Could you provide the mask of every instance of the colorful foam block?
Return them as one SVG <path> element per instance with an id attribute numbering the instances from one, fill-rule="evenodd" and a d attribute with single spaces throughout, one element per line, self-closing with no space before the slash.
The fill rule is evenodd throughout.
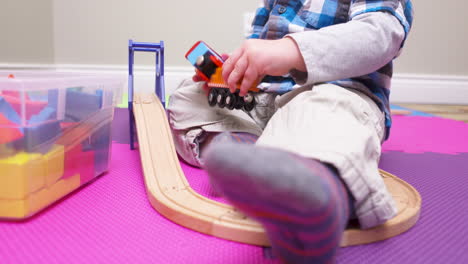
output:
<path id="1" fill-rule="evenodd" d="M 18 127 L 18 125 L 13 122 L 9 120 L 1 113 L 0 114 L 0 144 L 3 144 L 11 142 L 16 140 L 22 137 L 24 135 L 23 134 Z"/>
<path id="2" fill-rule="evenodd" d="M 27 204 L 26 200 L 22 199 L 14 200 L 4 200 L 0 199 L 0 217 L 5 218 L 10 218 L 14 219 L 18 218 L 22 218 L 26 217 L 28 213 Z"/>
<path id="3" fill-rule="evenodd" d="M 76 174 L 79 174 L 79 165 L 80 161 L 79 161 L 81 153 L 82 153 L 82 147 L 81 143 L 76 145 L 68 148 L 65 153 L 64 158 L 64 171 L 63 178 L 68 178 Z"/>
<path id="4" fill-rule="evenodd" d="M 39 197 L 35 197 L 35 199 L 30 199 L 29 202 L 30 208 L 29 206 L 29 211 L 33 213 L 38 211 L 42 209 L 65 196 L 73 191 L 78 188 L 81 184 L 80 179 L 80 175 L 76 174 L 66 179 L 62 179 L 57 182 L 53 185 L 43 190 L 47 193 Z"/>
<path id="5" fill-rule="evenodd" d="M 95 165 L 95 154 L 92 150 L 88 152 L 83 152 L 81 153 L 81 157 L 80 176 L 81 182 L 85 183 L 91 180 L 96 176 L 94 163 Z"/>
<path id="6" fill-rule="evenodd" d="M 99 175 L 107 171 L 109 166 L 110 153 L 111 141 L 111 121 L 105 125 L 92 134 L 89 139 L 83 142 L 83 151 L 94 151 L 94 157 L 95 175 Z"/>
<path id="7" fill-rule="evenodd" d="M 49 152 L 44 155 L 43 158 L 46 164 L 46 185 L 49 187 L 55 184 L 64 174 L 64 147 L 61 145 L 54 145 Z"/>
<path id="8" fill-rule="evenodd" d="M 24 150 L 28 152 L 38 152 L 45 153 L 49 151 L 53 143 L 53 139 L 59 136 L 61 132 L 60 122 L 56 120 L 56 110 L 50 107 L 45 107 L 42 111 L 32 116 L 28 121 L 29 126 L 24 128 L 24 137 L 22 140 L 18 140 L 14 145 L 17 149 Z"/>
<path id="9" fill-rule="evenodd" d="M 0 112 L 4 117 L 12 122 L 17 124 L 21 124 L 21 119 L 19 115 L 13 108 L 5 99 L 3 96 L 0 96 Z"/>
<path id="10" fill-rule="evenodd" d="M 53 143 L 53 139 L 58 137 L 61 133 L 60 122 L 58 121 L 52 121 L 38 125 L 25 127 L 24 130 L 24 137 L 18 140 L 13 143 L 14 147 L 19 150 L 23 150 L 27 152 L 36 152 L 45 153 L 49 151 Z"/>
<path id="11" fill-rule="evenodd" d="M 43 188 L 29 195 L 23 199 L 10 200 L 0 199 L 0 218 L 4 218 L 21 219 L 30 216 L 46 207 L 76 189 L 81 185 L 80 176 L 77 174 L 67 179 L 62 179 L 47 188 Z"/>
<path id="12" fill-rule="evenodd" d="M 45 163 L 40 154 L 36 154 L 21 152 L 13 156 L 0 160 L 0 199 L 23 199 L 30 193 L 37 191 L 45 186 L 45 182 L 46 168 Z"/>
<path id="13" fill-rule="evenodd" d="M 78 90 L 74 89 L 67 89 L 66 96 L 66 105 L 65 114 L 66 120 L 74 122 L 83 120 L 93 113 L 98 111 L 101 107 L 102 103 L 102 94 L 93 94 L 82 92 Z"/>
<path id="14" fill-rule="evenodd" d="M 46 122 L 52 120 L 56 120 L 57 114 L 55 109 L 51 107 L 45 107 L 43 110 L 38 113 L 34 115 L 32 115 L 28 122 L 29 125 L 34 125 L 34 124 Z"/>
<path id="15" fill-rule="evenodd" d="M 80 174 L 81 182 L 84 183 L 92 179 L 96 176 L 94 166 L 94 152 L 90 151 L 86 152 L 82 150 L 82 146 L 83 145 L 79 144 L 69 149 L 65 153 L 65 163 L 64 179 L 76 174 Z"/>
<path id="16" fill-rule="evenodd" d="M 25 110 L 25 117 L 28 121 L 31 117 L 31 116 L 35 115 L 41 112 L 47 104 L 47 102 L 43 101 L 32 101 L 27 97 L 26 97 L 24 102 Z M 21 116 L 22 102 L 21 98 L 18 93 L 18 96 L 12 96 L 4 93 L 6 93 L 7 92 L 3 92 L 3 96 L 5 100 L 9 103 L 19 116 Z"/>

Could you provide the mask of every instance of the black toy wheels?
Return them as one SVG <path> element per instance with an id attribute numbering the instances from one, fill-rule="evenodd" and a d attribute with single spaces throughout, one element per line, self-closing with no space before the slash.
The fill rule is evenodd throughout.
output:
<path id="1" fill-rule="evenodd" d="M 251 93 L 247 93 L 249 94 L 245 95 L 243 99 L 244 103 L 243 108 L 244 106 L 244 110 L 248 112 L 252 110 L 255 106 L 256 102 L 254 97 Z"/>
<path id="2" fill-rule="evenodd" d="M 208 95 L 208 104 L 213 107 L 213 106 L 218 105 L 218 107 L 222 108 L 226 107 L 230 110 L 235 109 L 242 109 L 242 108 L 246 111 L 251 111 L 255 107 L 256 103 L 254 96 L 250 93 L 243 97 L 239 97 L 238 91 L 233 94 L 228 89 L 222 88 L 212 88 Z"/>
<path id="3" fill-rule="evenodd" d="M 208 103 L 211 107 L 215 106 L 217 102 L 218 90 L 216 88 L 212 88 L 209 93 L 208 98 Z"/>
<path id="4" fill-rule="evenodd" d="M 236 94 L 228 93 L 226 96 L 225 100 L 225 104 L 228 109 L 231 110 L 235 108 L 237 99 Z"/>
<path id="5" fill-rule="evenodd" d="M 227 93 L 230 92 L 226 89 L 220 89 L 216 98 L 217 98 L 216 102 L 217 100 L 218 107 L 223 108 L 226 106 L 226 101 Z"/>

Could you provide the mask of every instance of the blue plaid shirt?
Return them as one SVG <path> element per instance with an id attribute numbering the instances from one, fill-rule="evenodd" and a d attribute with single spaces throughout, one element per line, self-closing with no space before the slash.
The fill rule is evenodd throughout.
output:
<path id="1" fill-rule="evenodd" d="M 263 6 L 258 9 L 252 24 L 252 33 L 248 38 L 279 39 L 288 34 L 308 30 L 315 30 L 332 25 L 344 23 L 363 13 L 379 11 L 388 12 L 393 15 L 399 20 L 407 36 L 411 27 L 413 16 L 412 4 L 410 0 L 264 0 Z M 332 81 L 331 83 L 344 87 L 357 89 L 369 95 L 385 113 L 388 138 L 391 121 L 389 104 L 390 82 L 393 71 L 392 61 L 380 69 L 372 73 L 347 79 Z M 266 76 L 259 87 L 268 92 L 285 93 L 299 87 L 290 76 L 278 77 Z"/>

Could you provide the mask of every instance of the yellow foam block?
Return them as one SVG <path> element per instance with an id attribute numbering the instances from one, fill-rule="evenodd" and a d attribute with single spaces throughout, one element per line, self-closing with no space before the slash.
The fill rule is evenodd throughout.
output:
<path id="1" fill-rule="evenodd" d="M 66 179 L 61 179 L 51 186 L 47 188 L 44 188 L 30 195 L 23 199 L 13 200 L 0 200 L 0 218 L 17 218 L 19 219 L 27 217 L 41 210 L 76 189 L 80 186 L 80 175 L 78 174 Z"/>
<path id="2" fill-rule="evenodd" d="M 47 187 L 49 187 L 56 183 L 64 174 L 64 146 L 60 145 L 54 145 L 48 153 L 46 153 L 43 157 L 46 163 L 46 181 Z"/>
<path id="3" fill-rule="evenodd" d="M 53 202 L 63 197 L 69 193 L 77 189 L 81 184 L 80 177 L 81 179 L 80 174 L 76 174 L 71 177 L 64 179 L 59 180 L 59 181 L 50 188 L 48 188 L 49 190 L 50 198 Z"/>
<path id="4" fill-rule="evenodd" d="M 23 199 L 19 200 L 0 200 L 0 218 L 5 218 L 20 219 L 26 217 L 28 213 L 27 206 L 27 200 Z"/>
<path id="5" fill-rule="evenodd" d="M 29 194 L 37 191 L 45 186 L 46 164 L 40 154 L 21 152 L 13 156 L 0 160 L 0 199 L 23 199 Z"/>

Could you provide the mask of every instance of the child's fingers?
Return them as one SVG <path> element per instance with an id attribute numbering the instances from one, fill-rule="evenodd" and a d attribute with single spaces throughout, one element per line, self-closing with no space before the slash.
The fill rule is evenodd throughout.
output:
<path id="1" fill-rule="evenodd" d="M 237 63 L 237 60 L 241 57 L 242 53 L 242 49 L 237 49 L 225 62 L 223 65 L 223 69 L 222 74 L 223 79 L 227 82 L 234 68 Z"/>
<path id="2" fill-rule="evenodd" d="M 222 60 L 225 61 L 229 58 L 229 55 L 224 53 L 222 55 L 221 53 Z"/>
<path id="3" fill-rule="evenodd" d="M 244 77 L 246 71 L 248 67 L 248 60 L 246 56 L 241 56 L 237 61 L 227 81 L 227 83 L 230 89 L 231 93 L 234 93 L 237 88 L 237 86 L 241 81 Z"/>
<path id="4" fill-rule="evenodd" d="M 244 74 L 240 88 L 239 96 L 245 96 L 247 93 L 249 89 L 254 83 L 257 79 L 258 75 L 256 68 L 251 65 L 249 65 L 246 70 Z"/>

